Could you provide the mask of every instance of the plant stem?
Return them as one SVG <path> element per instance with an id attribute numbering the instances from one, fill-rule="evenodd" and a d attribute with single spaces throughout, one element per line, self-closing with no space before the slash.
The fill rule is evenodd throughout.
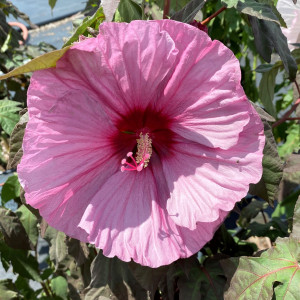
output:
<path id="1" fill-rule="evenodd" d="M 288 111 L 284 114 L 282 118 L 281 118 L 272 125 L 272 128 L 274 128 L 278 126 L 287 120 L 290 116 L 296 109 L 300 103 L 300 98 L 299 98 Z"/>
<path id="2" fill-rule="evenodd" d="M 300 88 L 296 80 L 295 79 L 294 83 L 298 92 L 299 98 L 300 96 Z"/>
<path id="3" fill-rule="evenodd" d="M 289 110 L 284 114 L 282 118 L 281 118 L 272 125 L 272 128 L 274 128 L 278 126 L 282 123 L 286 121 L 287 120 L 299 120 L 299 118 L 289 118 L 291 114 L 295 111 L 300 103 L 300 88 L 296 80 L 295 79 L 294 83 L 298 92 L 299 97 Z"/>
<path id="4" fill-rule="evenodd" d="M 287 118 L 287 120 L 300 120 L 300 117 L 293 117 L 291 118 Z"/>
<path id="5" fill-rule="evenodd" d="M 43 282 L 41 282 L 42 287 L 47 297 L 51 297 L 51 296 L 47 287 L 45 283 Z"/>
<path id="6" fill-rule="evenodd" d="M 267 224 L 266 216 L 265 215 L 263 210 L 261 210 L 262 215 L 264 220 L 264 223 Z"/>
<path id="7" fill-rule="evenodd" d="M 221 8 L 209 17 L 200 23 L 203 25 L 206 25 L 207 24 L 214 18 L 218 15 L 225 10 L 226 10 L 227 6 L 226 8 L 225 6 Z"/>
<path id="8" fill-rule="evenodd" d="M 163 15 L 163 19 L 168 19 L 170 7 L 170 0 L 164 0 L 164 8 Z"/>

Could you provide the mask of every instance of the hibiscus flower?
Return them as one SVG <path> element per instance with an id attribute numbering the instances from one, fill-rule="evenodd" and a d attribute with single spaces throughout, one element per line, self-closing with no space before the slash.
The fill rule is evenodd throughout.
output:
<path id="1" fill-rule="evenodd" d="M 241 77 L 239 63 L 231 51 L 218 41 L 212 41 L 207 34 L 192 26 L 169 20 L 155 21 L 136 21 L 129 23 L 105 23 L 101 25 L 99 35 L 74 44 L 58 62 L 56 68 L 38 71 L 33 74 L 28 92 L 29 119 L 23 142 L 24 155 L 18 169 L 20 181 L 25 190 L 26 202 L 36 208 L 50 225 L 74 238 L 94 244 L 108 257 L 116 256 L 125 261 L 133 260 L 138 263 L 152 267 L 169 264 L 179 258 L 188 257 L 200 250 L 213 236 L 215 231 L 236 203 L 247 194 L 249 184 L 258 182 L 262 173 L 262 154 L 264 143 L 263 127 L 259 117 L 247 99 L 240 84 Z"/>
<path id="2" fill-rule="evenodd" d="M 277 3 L 277 8 L 286 23 L 287 27 L 288 28 L 282 28 L 282 33 L 286 36 L 288 41 L 289 47 L 292 50 L 296 48 L 295 46 L 291 45 L 292 44 L 296 43 L 300 43 L 300 4 L 299 0 L 295 5 L 292 0 L 279 0 Z"/>

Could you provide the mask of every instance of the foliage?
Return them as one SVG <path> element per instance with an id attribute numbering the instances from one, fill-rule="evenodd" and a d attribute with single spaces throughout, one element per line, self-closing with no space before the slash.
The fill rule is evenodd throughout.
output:
<path id="1" fill-rule="evenodd" d="M 198 254 L 186 259 L 181 259 L 168 266 L 153 269 L 131 262 L 127 263 L 115 258 L 108 258 L 92 246 L 69 237 L 48 225 L 38 212 L 27 206 L 23 190 L 14 172 L 3 184 L 1 195 L 0 220 L 0 259 L 5 270 L 12 270 L 17 278 L 0 280 L 0 299 L 98 299 L 207 299 L 285 299 L 297 299 L 300 285 L 300 218 L 299 107 L 278 126 L 274 126 L 300 97 L 296 88 L 293 93 L 292 86 L 297 74 L 299 80 L 300 48 L 290 51 L 280 27 L 287 27 L 272 1 L 264 0 L 210 0 L 172 1 L 168 15 L 174 20 L 190 23 L 201 8 L 204 20 L 225 5 L 227 9 L 207 23 L 210 38 L 220 40 L 232 50 L 241 63 L 242 84 L 247 95 L 252 101 L 264 124 L 266 141 L 264 152 L 262 180 L 257 184 L 250 186 L 249 194 L 231 213 L 225 223 L 217 231 L 214 237 Z M 92 37 L 106 17 L 97 0 L 88 0 L 86 10 L 94 13 L 87 16 L 75 30 L 62 49 L 58 50 L 44 43 L 37 46 L 18 44 L 23 37 L 6 22 L 6 16 L 11 15 L 21 18 L 33 26 L 28 17 L 6 0 L 0 0 L 0 88 L 1 164 L 3 168 L 15 170 L 22 156 L 22 142 L 28 118 L 26 110 L 26 93 L 31 75 L 24 73 L 55 66 L 60 57 L 81 37 Z M 136 19 L 155 19 L 164 11 L 164 0 L 139 1 L 121 0 L 114 16 L 115 22 L 129 22 Z M 17 208 L 14 212 L 6 208 L 10 201 L 14 201 Z M 28 280 L 37 282 L 37 287 L 33 289 Z M 57 1 L 49 1 L 52 10 Z"/>

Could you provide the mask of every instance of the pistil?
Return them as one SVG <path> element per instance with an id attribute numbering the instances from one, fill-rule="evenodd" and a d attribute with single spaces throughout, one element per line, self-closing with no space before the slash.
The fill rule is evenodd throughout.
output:
<path id="1" fill-rule="evenodd" d="M 148 133 L 144 134 L 140 133 L 140 137 L 137 141 L 137 147 L 136 158 L 133 157 L 133 153 L 128 151 L 127 156 L 127 157 L 131 159 L 132 163 L 127 162 L 127 159 L 122 159 L 121 164 L 122 164 L 121 169 L 122 172 L 127 171 L 136 171 L 140 172 L 144 168 L 148 166 L 149 161 L 152 154 L 152 141 L 149 137 Z"/>

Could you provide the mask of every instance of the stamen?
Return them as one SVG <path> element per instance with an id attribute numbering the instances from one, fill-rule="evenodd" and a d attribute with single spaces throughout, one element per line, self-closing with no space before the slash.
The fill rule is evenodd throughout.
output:
<path id="1" fill-rule="evenodd" d="M 144 168 L 148 166 L 149 161 L 152 154 L 152 141 L 149 137 L 148 133 L 144 135 L 140 132 L 140 137 L 137 141 L 137 148 L 136 159 L 134 159 L 132 151 L 127 153 L 127 157 L 128 157 L 133 161 L 134 165 L 128 162 L 127 161 L 126 159 L 122 159 L 121 164 L 124 166 L 121 166 L 121 170 L 122 172 L 127 171 L 136 171 L 140 172 Z M 125 167 L 124 165 L 125 165 L 129 166 L 129 168 Z"/>

